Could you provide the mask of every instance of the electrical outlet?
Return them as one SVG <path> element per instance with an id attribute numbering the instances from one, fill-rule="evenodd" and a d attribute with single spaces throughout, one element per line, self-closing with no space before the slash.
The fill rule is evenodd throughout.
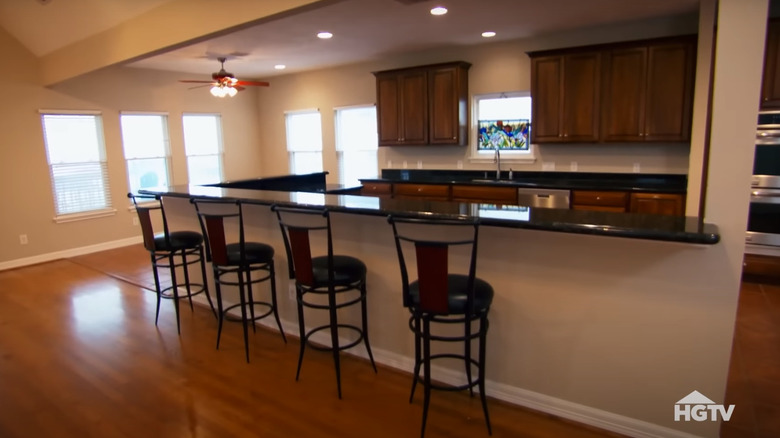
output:
<path id="1" fill-rule="evenodd" d="M 132 220 L 132 224 L 133 226 L 137 226 L 139 225 L 139 221 L 138 217 L 133 217 Z"/>
<path id="2" fill-rule="evenodd" d="M 405 159 L 402 163 L 402 165 L 403 169 L 407 169 L 408 168 L 408 164 L 406 160 Z"/>
<path id="3" fill-rule="evenodd" d="M 639 173 L 640 171 L 640 164 L 639 162 L 635 162 L 634 164 L 633 162 L 633 172 L 635 173 Z"/>
<path id="4" fill-rule="evenodd" d="M 542 165 L 542 170 L 545 171 L 554 171 L 555 169 L 555 163 L 553 162 L 543 162 Z"/>
<path id="5" fill-rule="evenodd" d="M 463 169 L 463 162 L 462 160 L 458 160 L 457 163 L 457 169 Z"/>
<path id="6" fill-rule="evenodd" d="M 288 297 L 291 301 L 294 301 L 296 298 L 296 287 L 294 283 L 292 282 L 289 284 Z"/>
<path id="7" fill-rule="evenodd" d="M 423 168 L 423 164 L 422 160 L 418 160 L 417 163 L 417 169 L 421 169 Z"/>
<path id="8" fill-rule="evenodd" d="M 20 234 L 19 237 L 19 241 L 21 245 L 27 245 L 28 243 L 28 238 L 26 234 Z"/>
<path id="9" fill-rule="evenodd" d="M 387 169 L 392 168 L 392 160 L 387 160 L 387 166 L 385 167 L 389 168 Z"/>
<path id="10" fill-rule="evenodd" d="M 578 163 L 575 161 L 571 161 L 570 166 L 570 171 L 577 171 L 578 169 Z"/>

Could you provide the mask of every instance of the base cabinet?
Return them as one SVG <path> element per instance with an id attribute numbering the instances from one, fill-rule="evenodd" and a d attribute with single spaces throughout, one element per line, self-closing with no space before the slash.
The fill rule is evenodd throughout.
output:
<path id="1" fill-rule="evenodd" d="M 680 194 L 639 193 L 631 193 L 629 211 L 633 213 L 654 214 L 680 216 L 684 215 L 684 196 Z"/>

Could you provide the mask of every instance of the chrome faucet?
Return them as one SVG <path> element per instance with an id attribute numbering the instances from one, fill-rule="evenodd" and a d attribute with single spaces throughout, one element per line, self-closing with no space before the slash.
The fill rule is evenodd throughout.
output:
<path id="1" fill-rule="evenodd" d="M 500 148 L 496 147 L 495 152 L 494 163 L 496 163 L 496 179 L 500 179 L 501 171 L 501 161 L 499 149 Z"/>

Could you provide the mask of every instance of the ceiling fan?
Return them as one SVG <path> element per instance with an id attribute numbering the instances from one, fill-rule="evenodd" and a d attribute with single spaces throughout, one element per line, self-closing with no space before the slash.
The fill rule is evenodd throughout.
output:
<path id="1" fill-rule="evenodd" d="M 212 81 L 198 80 L 179 80 L 179 82 L 186 83 L 200 83 L 204 86 L 212 85 L 210 92 L 216 97 L 235 96 L 238 91 L 244 90 L 246 86 L 269 86 L 269 82 L 237 80 L 232 73 L 227 72 L 224 68 L 224 64 L 227 59 L 226 57 L 220 57 L 216 59 L 221 63 L 221 67 L 219 71 L 212 74 Z"/>

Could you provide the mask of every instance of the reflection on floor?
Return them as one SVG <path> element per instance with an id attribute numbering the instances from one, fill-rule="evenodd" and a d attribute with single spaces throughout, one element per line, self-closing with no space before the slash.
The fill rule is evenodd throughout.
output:
<path id="1" fill-rule="evenodd" d="M 743 282 L 740 297 L 726 398 L 726 404 L 736 405 L 731 421 L 722 425 L 721 438 L 780 438 L 780 286 L 763 283 Z"/>

